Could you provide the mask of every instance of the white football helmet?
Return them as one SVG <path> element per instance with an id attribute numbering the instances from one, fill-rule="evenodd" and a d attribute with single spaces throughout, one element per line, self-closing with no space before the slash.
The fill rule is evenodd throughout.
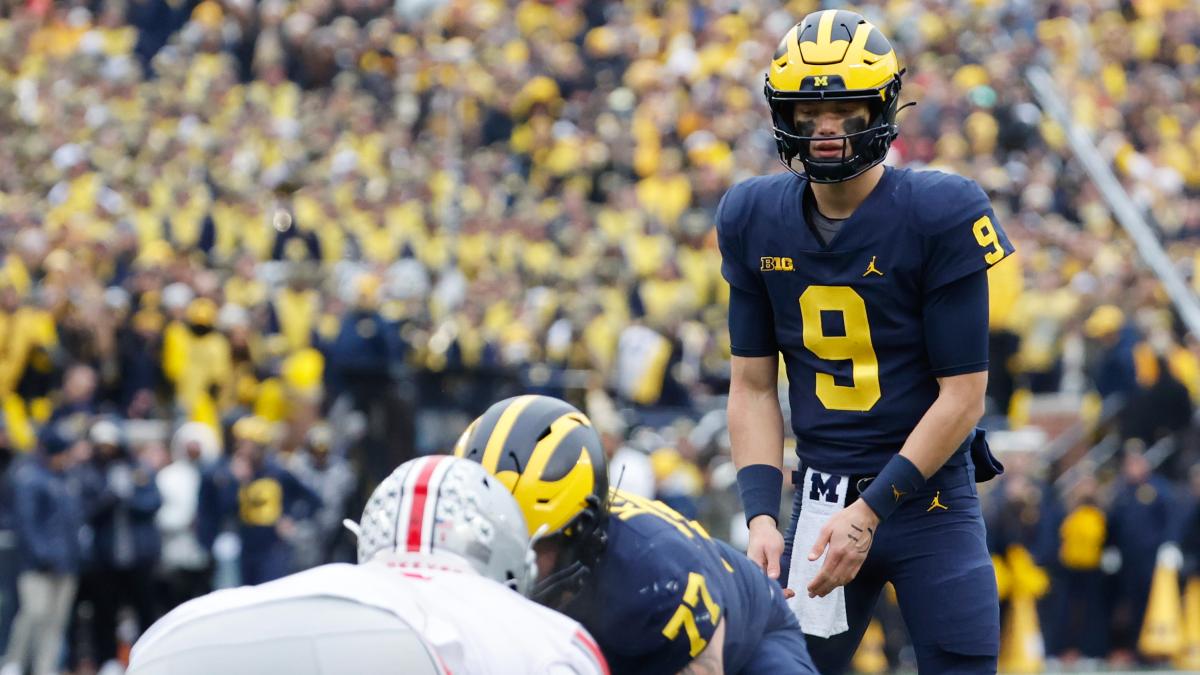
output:
<path id="1" fill-rule="evenodd" d="M 509 490 L 478 463 L 450 456 L 434 455 L 411 460 L 401 465 L 374 490 L 357 527 L 359 564 L 366 563 L 382 553 L 451 553 L 464 559 L 481 574 L 500 582 L 525 595 L 536 579 L 536 558 L 531 546 L 526 523 L 519 507 Z"/>

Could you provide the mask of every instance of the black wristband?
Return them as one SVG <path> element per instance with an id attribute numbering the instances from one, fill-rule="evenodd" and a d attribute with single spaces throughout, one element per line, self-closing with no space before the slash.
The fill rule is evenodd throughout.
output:
<path id="1" fill-rule="evenodd" d="M 782 493 L 783 472 L 777 467 L 764 464 L 752 464 L 740 469 L 737 474 L 737 481 L 740 495 L 745 511 L 745 517 L 747 525 L 755 517 L 765 514 L 771 516 L 778 524 L 778 518 Z"/>
<path id="2" fill-rule="evenodd" d="M 881 472 L 874 478 L 860 496 L 878 516 L 881 522 L 887 519 L 901 503 L 904 498 L 912 495 L 924 486 L 926 479 L 912 462 L 898 453 L 890 459 Z"/>

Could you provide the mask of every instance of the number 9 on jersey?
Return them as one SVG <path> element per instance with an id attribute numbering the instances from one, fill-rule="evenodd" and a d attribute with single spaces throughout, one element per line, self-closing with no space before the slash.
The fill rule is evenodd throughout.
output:
<path id="1" fill-rule="evenodd" d="M 833 361 L 852 361 L 852 386 L 837 385 L 831 373 L 816 373 L 816 395 L 827 410 L 869 411 L 881 397 L 878 360 L 874 349 L 864 299 L 850 286 L 810 286 L 800 295 L 799 302 L 802 316 L 804 345 L 819 359 Z M 843 318 L 844 335 L 829 335 L 825 333 L 822 322 L 821 312 L 839 312 Z"/>

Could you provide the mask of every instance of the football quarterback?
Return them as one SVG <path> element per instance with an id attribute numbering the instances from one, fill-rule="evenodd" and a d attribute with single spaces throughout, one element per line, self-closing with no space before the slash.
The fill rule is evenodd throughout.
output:
<path id="1" fill-rule="evenodd" d="M 786 33 L 768 67 L 765 87 L 779 159 L 790 171 L 752 178 L 729 188 L 718 207 L 716 219 L 723 274 L 730 287 L 731 382 L 728 409 L 733 454 L 750 533 L 748 556 L 797 595 L 788 601 L 801 622 L 813 660 L 823 674 L 846 669 L 885 581 L 894 584 L 922 672 L 995 672 L 999 638 L 998 600 L 975 485 L 1001 471 L 976 424 L 982 414 L 988 364 L 988 269 L 1014 252 L 982 189 L 972 180 L 940 172 L 897 169 L 883 164 L 896 134 L 903 71 L 888 37 L 859 14 L 833 9 L 811 13 Z M 783 354 L 800 469 L 792 475 L 796 497 L 785 540 L 777 526 L 783 477 L 783 423 L 777 392 L 778 357 Z"/>

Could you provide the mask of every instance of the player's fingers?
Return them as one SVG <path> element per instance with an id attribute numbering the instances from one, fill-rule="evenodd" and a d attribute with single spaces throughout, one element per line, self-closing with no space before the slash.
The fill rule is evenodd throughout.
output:
<path id="1" fill-rule="evenodd" d="M 784 548 L 784 541 L 782 536 L 779 536 L 768 541 L 764 547 L 768 554 L 777 557 L 782 555 Z"/>
<path id="2" fill-rule="evenodd" d="M 831 539 L 831 530 L 827 527 L 823 527 L 819 533 L 809 554 L 808 558 L 811 562 L 817 560 L 825 550 Z"/>
<path id="3" fill-rule="evenodd" d="M 808 594 L 810 598 L 815 597 L 823 597 L 827 592 L 825 589 L 827 585 L 827 576 L 823 569 L 809 584 L 807 588 Z"/>
<path id="4" fill-rule="evenodd" d="M 769 578 L 773 579 L 777 579 L 781 573 L 780 564 L 783 548 L 783 544 L 782 537 L 769 540 L 763 548 L 766 562 L 765 570 Z"/>
<path id="5" fill-rule="evenodd" d="M 855 573 L 850 571 L 848 563 L 843 553 L 835 551 L 832 548 L 821 571 L 810 586 L 810 596 L 823 597 L 838 587 L 846 584 L 855 577 Z"/>
<path id="6" fill-rule="evenodd" d="M 845 586 L 855 579 L 865 560 L 865 555 L 852 550 L 847 552 L 844 558 L 840 560 L 835 573 L 835 577 L 838 581 L 833 586 Z"/>
<path id="7" fill-rule="evenodd" d="M 818 581 L 816 578 L 809 587 L 809 597 L 823 597 L 827 595 L 837 587 L 836 581 L 831 576 L 825 576 Z"/>
<path id="8" fill-rule="evenodd" d="M 828 593 L 834 586 L 834 579 L 836 578 L 837 566 L 828 556 L 825 560 L 817 574 L 812 580 L 807 588 L 810 597 L 821 597 Z"/>
<path id="9" fill-rule="evenodd" d="M 792 589 L 788 588 L 784 588 L 783 591 L 785 600 L 793 597 L 797 594 Z"/>
<path id="10" fill-rule="evenodd" d="M 765 570 L 768 577 L 772 579 L 778 579 L 780 572 L 780 559 L 778 555 L 768 555 L 766 561 L 766 566 Z"/>

